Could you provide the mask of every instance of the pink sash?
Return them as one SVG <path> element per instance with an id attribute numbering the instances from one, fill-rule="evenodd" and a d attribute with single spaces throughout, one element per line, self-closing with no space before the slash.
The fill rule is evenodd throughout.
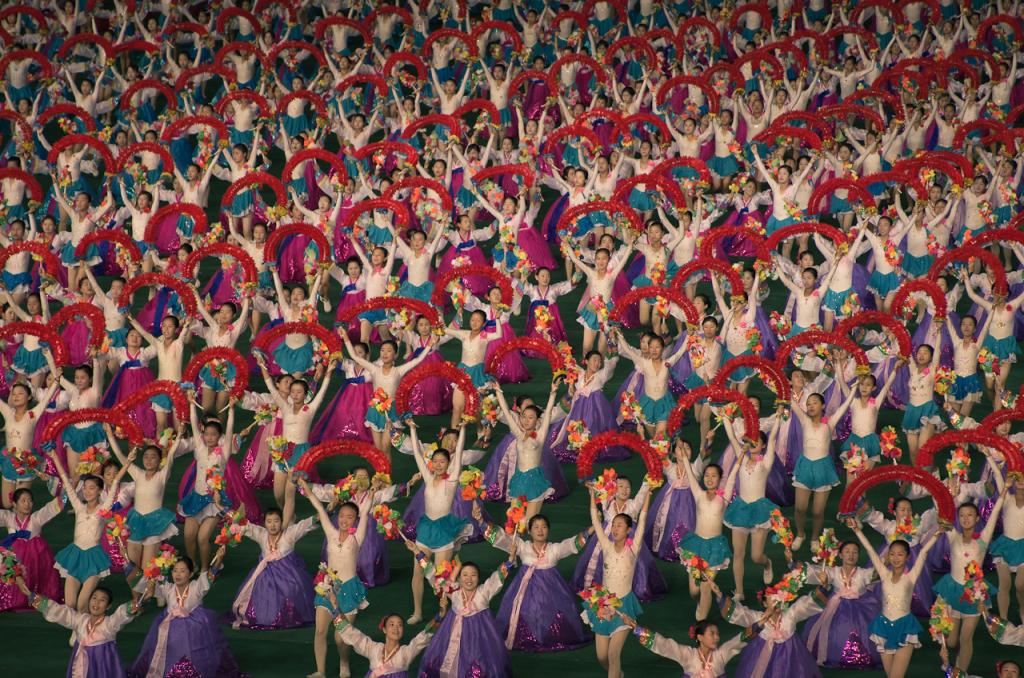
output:
<path id="1" fill-rule="evenodd" d="M 283 421 L 280 417 L 275 416 L 270 426 L 268 426 L 261 441 L 259 449 L 253 459 L 252 468 L 250 473 L 250 477 L 257 479 L 268 477 L 273 471 L 273 464 L 271 460 L 268 442 L 269 437 L 281 435 L 283 426 Z M 269 433 L 272 427 L 273 433 Z"/>
<path id="2" fill-rule="evenodd" d="M 812 649 L 813 643 L 817 642 L 817 664 L 822 665 L 827 657 L 829 628 L 841 601 L 845 599 L 854 599 L 859 597 L 856 590 L 851 587 L 843 586 L 840 590 L 834 593 L 829 599 L 823 611 L 812 627 L 807 642 L 808 651 Z"/>
<path id="3" fill-rule="evenodd" d="M 84 678 L 88 675 L 89 663 L 88 655 L 85 647 L 102 644 L 95 637 L 95 630 L 89 631 L 88 621 L 84 626 L 86 633 L 80 637 L 76 647 L 71 669 L 71 678 Z"/>
<path id="4" fill-rule="evenodd" d="M 460 678 L 459 669 L 459 654 L 461 647 L 462 626 L 464 618 L 477 614 L 479 610 L 474 611 L 467 607 L 462 614 L 456 614 L 452 627 L 448 645 L 443 662 L 440 668 L 440 678 Z"/>
<path id="5" fill-rule="evenodd" d="M 783 642 L 787 640 L 780 628 L 773 628 L 770 636 L 766 637 L 765 632 L 762 632 L 761 637 L 765 642 L 761 649 L 756 663 L 754 669 L 751 674 L 750 678 L 763 678 L 769 666 L 773 653 L 775 644 Z"/>
<path id="6" fill-rule="evenodd" d="M 161 678 L 164 674 L 164 667 L 166 659 L 167 639 L 171 622 L 176 619 L 189 617 L 189 612 L 183 607 L 178 604 L 173 607 L 168 609 L 166 616 L 160 625 L 158 631 L 157 644 L 147 673 L 145 678 Z"/>
<path id="7" fill-rule="evenodd" d="M 265 570 L 268 562 L 279 560 L 284 556 L 276 549 L 272 548 L 269 553 L 262 558 L 239 593 L 232 607 L 235 616 L 235 620 L 232 624 L 233 629 L 238 629 L 246 620 L 246 614 L 249 603 L 252 597 L 252 593 L 256 582 L 261 573 Z"/>
<path id="8" fill-rule="evenodd" d="M 652 533 L 652 544 L 655 550 L 659 548 L 667 526 L 668 513 L 671 505 L 670 497 L 666 497 L 659 507 L 658 513 L 655 517 Z M 688 482 L 683 484 L 674 480 L 666 490 L 671 491 L 677 489 L 685 489 L 689 487 Z"/>
<path id="9" fill-rule="evenodd" d="M 546 555 L 547 545 L 544 551 L 539 556 L 534 564 L 527 567 L 524 574 L 517 592 L 513 601 L 508 630 L 505 642 L 507 648 L 511 650 L 513 647 L 522 605 L 528 585 L 539 564 L 546 563 Z"/>

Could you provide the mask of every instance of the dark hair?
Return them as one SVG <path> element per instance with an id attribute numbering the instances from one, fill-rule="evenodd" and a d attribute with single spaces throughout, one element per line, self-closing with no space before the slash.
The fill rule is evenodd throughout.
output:
<path id="1" fill-rule="evenodd" d="M 108 600 L 107 607 L 112 603 L 114 599 L 113 595 L 112 590 L 105 586 L 99 585 L 94 588 L 92 594 L 98 593 L 102 593 L 106 595 Z"/>
<path id="2" fill-rule="evenodd" d="M 34 499 L 31 489 L 22 487 L 24 488 L 19 488 L 14 491 L 11 496 L 12 498 L 12 503 L 16 503 L 24 494 L 27 494 Z"/>
<path id="3" fill-rule="evenodd" d="M 891 551 L 892 547 L 897 546 L 897 545 L 903 548 L 903 549 L 909 556 L 910 550 L 910 546 L 908 542 L 902 539 L 896 539 L 891 542 L 889 546 L 889 550 Z"/>
<path id="4" fill-rule="evenodd" d="M 716 463 L 712 463 L 705 466 L 705 471 L 712 469 L 717 469 L 720 479 L 724 475 L 722 467 Z"/>
<path id="5" fill-rule="evenodd" d="M 704 619 L 699 621 L 693 626 L 691 635 L 694 639 L 705 634 L 710 628 L 717 628 L 717 623 Z"/>
<path id="6" fill-rule="evenodd" d="M 627 525 L 627 528 L 632 529 L 634 523 L 633 518 L 629 515 L 625 513 L 619 513 L 612 519 L 614 520 L 620 518 L 624 520 Z"/>
<path id="7" fill-rule="evenodd" d="M 961 504 L 957 507 L 957 513 L 964 508 L 969 508 L 973 510 L 976 515 L 980 515 L 978 508 L 973 502 L 968 501 Z"/>
<path id="8" fill-rule="evenodd" d="M 542 415 L 541 409 L 537 406 L 533 404 L 526 406 L 521 409 L 521 413 L 528 411 L 532 411 L 538 418 Z"/>
<path id="9" fill-rule="evenodd" d="M 194 562 L 190 557 L 186 556 L 179 556 L 177 562 L 185 564 L 188 569 L 190 574 L 194 572 L 195 567 Z"/>
<path id="10" fill-rule="evenodd" d="M 532 529 L 534 523 L 538 521 L 542 521 L 546 526 L 550 528 L 550 521 L 545 515 L 538 513 L 531 517 L 528 523 L 528 530 Z"/>
<path id="11" fill-rule="evenodd" d="M 203 430 L 209 427 L 214 427 L 218 432 L 218 434 L 223 434 L 223 426 L 219 420 L 215 419 L 208 419 L 203 422 Z"/>
<path id="12" fill-rule="evenodd" d="M 486 322 L 487 318 L 486 313 L 480 310 L 476 310 L 472 312 L 470 318 L 479 316 L 481 318 Z"/>
<path id="13" fill-rule="evenodd" d="M 350 501 L 346 501 L 338 507 L 339 512 L 343 509 L 348 508 L 355 512 L 356 517 L 358 518 L 360 514 L 359 506 L 355 503 Z"/>
<path id="14" fill-rule="evenodd" d="M 476 563 L 472 561 L 468 561 L 463 563 L 461 567 L 460 572 L 465 570 L 466 568 L 471 567 L 476 570 L 478 576 L 480 572 L 480 567 Z"/>
<path id="15" fill-rule="evenodd" d="M 709 322 L 713 323 L 715 325 L 716 329 L 720 326 L 719 322 L 715 316 L 711 315 L 707 315 L 702 319 L 701 323 L 702 325 Z"/>
<path id="16" fill-rule="evenodd" d="M 860 548 L 860 544 L 854 540 L 847 540 L 840 543 L 838 551 L 841 553 L 846 547 L 851 545 L 856 547 L 859 552 Z"/>
<path id="17" fill-rule="evenodd" d="M 903 496 L 896 498 L 893 502 L 893 510 L 895 510 L 900 504 L 905 502 L 912 507 L 913 505 L 911 500 L 908 497 Z"/>
<path id="18" fill-rule="evenodd" d="M 80 480 L 83 484 L 86 482 L 92 482 L 97 485 L 100 490 L 104 489 L 105 483 L 103 478 L 94 474 L 88 474 L 81 476 Z"/>
<path id="19" fill-rule="evenodd" d="M 276 507 L 272 507 L 264 510 L 264 517 L 265 519 L 271 515 L 275 515 L 279 518 L 283 519 L 283 513 L 281 509 Z"/>
<path id="20" fill-rule="evenodd" d="M 397 341 L 390 339 L 382 341 L 380 345 L 380 349 L 382 349 L 386 346 L 390 346 L 397 354 L 398 348 Z"/>
<path id="21" fill-rule="evenodd" d="M 293 379 L 291 386 L 299 385 L 303 388 L 305 393 L 308 394 L 309 392 L 309 386 L 308 382 L 302 379 Z"/>
<path id="22" fill-rule="evenodd" d="M 599 352 L 601 351 L 594 350 L 590 350 L 585 356 L 585 360 L 589 360 L 589 358 L 596 355 L 597 356 L 603 357 L 603 355 Z"/>
<path id="23" fill-rule="evenodd" d="M 440 449 L 434 450 L 431 454 L 431 460 L 435 456 L 439 454 L 444 456 L 450 463 L 451 457 L 450 453 L 446 450 L 438 448 Z"/>

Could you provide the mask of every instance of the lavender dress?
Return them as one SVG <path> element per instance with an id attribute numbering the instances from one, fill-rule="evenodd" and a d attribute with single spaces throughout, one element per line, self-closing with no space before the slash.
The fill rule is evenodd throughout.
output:
<path id="1" fill-rule="evenodd" d="M 557 459 L 564 463 L 575 463 L 577 451 L 568 446 L 568 433 L 570 424 L 574 422 L 582 422 L 591 437 L 607 431 L 617 429 L 616 410 L 601 390 L 613 375 L 618 361 L 618 357 L 607 360 L 602 369 L 590 377 L 585 374 L 579 379 L 568 413 L 564 419 L 552 425 L 548 438 L 548 447 Z M 602 462 L 619 461 L 629 458 L 631 453 L 628 449 L 618 446 L 601 451 L 596 460 Z"/>
<path id="2" fill-rule="evenodd" d="M 802 638 L 819 666 L 844 669 L 861 670 L 881 667 L 881 660 L 875 644 L 870 641 L 868 627 L 881 610 L 881 604 L 877 596 L 867 589 L 875 574 L 872 568 L 857 568 L 848 577 L 841 567 L 826 567 L 810 566 L 816 570 L 823 569 L 831 583 L 832 591 L 823 612 L 808 619 L 803 628 Z"/>
<path id="3" fill-rule="evenodd" d="M 67 678 L 122 678 L 126 675 L 118 653 L 116 638 L 118 632 L 134 618 L 129 604 L 123 604 L 110 615 L 105 617 L 94 629 L 90 627 L 91 616 L 43 597 L 40 609 L 46 620 L 73 630 L 77 637 L 66 674 Z"/>
<path id="4" fill-rule="evenodd" d="M 244 534 L 260 546 L 261 554 L 259 563 L 250 572 L 240 588 L 232 605 L 232 624 L 234 628 L 245 628 L 258 630 L 292 628 L 311 625 L 315 618 L 313 603 L 313 582 L 302 559 L 293 551 L 296 541 L 314 529 L 315 521 L 312 516 L 286 528 L 279 536 L 276 543 L 272 543 L 269 532 L 263 527 L 251 524 L 245 525 Z"/>
<path id="5" fill-rule="evenodd" d="M 508 586 L 497 615 L 497 624 L 508 649 L 529 652 L 547 652 L 577 649 L 589 643 L 592 638 L 584 626 L 577 610 L 577 597 L 556 569 L 559 561 L 578 552 L 585 544 L 585 532 L 559 542 L 547 543 L 539 553 L 531 542 L 515 537 L 518 541 L 517 555 L 522 563 L 522 567 Z M 488 539 L 496 548 L 507 550 L 509 538 L 502 529 L 489 525 L 486 534 Z"/>
<path id="6" fill-rule="evenodd" d="M 216 615 L 202 605 L 202 600 L 211 585 L 208 573 L 203 573 L 189 584 L 183 596 L 179 593 L 175 584 L 167 583 L 157 587 L 157 598 L 167 601 L 167 606 L 155 619 L 137 659 L 128 672 L 129 678 L 145 678 L 152 670 L 162 676 L 172 673 L 203 678 L 233 678 L 242 676 L 220 629 Z"/>
<path id="7" fill-rule="evenodd" d="M 678 562 L 679 558 L 677 550 L 678 539 L 674 538 L 677 533 L 681 535 L 691 531 L 696 524 L 696 509 L 693 495 L 685 472 L 680 471 L 678 465 L 673 463 L 665 466 L 666 484 L 653 500 L 649 510 L 651 525 L 644 536 L 646 544 L 656 557 L 669 562 Z M 695 464 L 694 472 L 699 478 L 703 470 L 696 465 L 703 463 L 698 460 Z"/>
<path id="8" fill-rule="evenodd" d="M 469 595 L 458 589 L 447 594 L 450 601 L 450 609 L 424 654 L 420 667 L 420 678 L 437 678 L 452 676 L 478 676 L 489 678 L 510 678 L 512 674 L 509 654 L 497 625 L 489 610 L 490 601 L 501 589 L 510 569 L 510 563 L 505 563 Z M 432 587 L 435 583 L 432 573 L 427 571 Z"/>
<path id="9" fill-rule="evenodd" d="M 740 676 L 759 676 L 763 678 L 791 678 L 796 675 L 805 678 L 820 678 L 821 674 L 813 656 L 797 633 L 796 625 L 805 619 L 823 611 L 823 607 L 810 596 L 803 596 L 783 611 L 777 623 L 769 624 L 762 629 L 757 637 L 750 642 L 743 651 L 735 675 Z M 729 599 L 723 607 L 723 615 L 730 623 L 745 627 L 753 624 L 760 618 L 761 614 Z"/>

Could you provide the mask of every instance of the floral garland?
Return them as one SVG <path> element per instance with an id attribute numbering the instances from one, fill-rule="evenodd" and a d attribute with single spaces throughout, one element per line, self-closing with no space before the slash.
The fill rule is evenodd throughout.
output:
<path id="1" fill-rule="evenodd" d="M 405 525 L 399 512 L 391 509 L 387 504 L 379 504 L 372 509 L 371 514 L 377 525 L 376 526 L 378 533 L 382 534 L 386 540 L 397 540 L 402 538 L 402 531 Z"/>
<path id="2" fill-rule="evenodd" d="M 526 496 L 511 497 L 509 507 L 506 511 L 506 521 L 504 527 L 505 533 L 511 535 L 517 532 L 521 533 L 526 531 L 526 525 L 524 520 L 528 503 Z"/>
<path id="3" fill-rule="evenodd" d="M 814 563 L 821 564 L 827 567 L 833 567 L 839 554 L 840 544 L 834 528 L 825 528 L 818 539 L 812 559 Z"/>
<path id="4" fill-rule="evenodd" d="M 232 548 L 238 545 L 241 541 L 248 523 L 245 513 L 240 509 L 227 513 L 221 527 L 220 532 L 215 538 L 215 544 L 220 545 L 225 545 Z"/>
<path id="5" fill-rule="evenodd" d="M 16 553 L 11 549 L 0 547 L 0 585 L 8 586 L 12 585 L 20 578 L 24 576 L 25 570 Z"/>
<path id="6" fill-rule="evenodd" d="M 784 517 L 779 509 L 774 509 L 770 515 L 770 529 L 772 532 L 772 541 L 782 545 L 787 549 L 791 548 L 794 540 L 794 534 L 791 529 L 788 519 Z"/>
<path id="7" fill-rule="evenodd" d="M 143 576 L 150 580 L 160 583 L 166 580 L 169 576 L 174 565 L 178 560 L 178 555 L 174 547 L 165 543 L 160 546 L 158 553 L 154 555 L 143 569 Z"/>
<path id="8" fill-rule="evenodd" d="M 481 470 L 474 466 L 465 466 L 459 476 L 459 483 L 461 490 L 461 498 L 466 501 L 481 501 L 486 500 L 487 495 L 487 491 L 483 484 L 483 474 Z"/>

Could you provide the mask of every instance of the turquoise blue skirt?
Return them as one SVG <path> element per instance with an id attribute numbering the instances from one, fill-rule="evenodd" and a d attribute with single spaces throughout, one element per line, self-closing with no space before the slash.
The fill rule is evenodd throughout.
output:
<path id="1" fill-rule="evenodd" d="M 110 329 L 106 330 L 106 336 L 112 347 L 121 348 L 125 347 L 125 341 L 129 328 L 125 327 L 115 329 Z"/>
<path id="2" fill-rule="evenodd" d="M 148 539 L 155 539 L 161 541 L 177 532 L 174 526 L 176 519 L 175 513 L 162 507 L 143 515 L 133 508 L 128 513 L 126 523 L 130 533 L 128 540 L 132 542 L 143 543 Z M 169 527 L 174 528 L 170 535 L 165 534 Z"/>
<path id="3" fill-rule="evenodd" d="M 469 521 L 455 516 L 449 513 L 441 518 L 434 520 L 425 515 L 421 516 L 417 522 L 416 529 L 416 543 L 432 551 L 445 550 L 454 546 L 461 542 L 463 534 L 470 526 Z"/>
<path id="4" fill-rule="evenodd" d="M 32 283 L 32 277 L 31 272 L 13 273 L 3 270 L 2 275 L 5 287 L 9 291 L 16 291 L 20 288 L 27 287 L 31 287 Z"/>
<path id="5" fill-rule="evenodd" d="M 852 207 L 847 199 L 839 198 L 834 195 L 830 198 L 829 209 L 830 214 L 838 214 L 847 213 L 852 211 Z"/>
<path id="6" fill-rule="evenodd" d="M 729 504 L 724 514 L 724 524 L 731 528 L 741 528 L 745 529 L 764 528 L 769 526 L 771 513 L 779 507 L 765 497 L 749 504 L 737 495 Z"/>
<path id="7" fill-rule="evenodd" d="M 689 373 L 685 380 L 684 384 L 688 390 L 694 390 L 706 384 L 705 380 L 702 379 L 696 371 Z M 700 403 L 706 402 L 708 399 L 701 399 Z"/>
<path id="8" fill-rule="evenodd" d="M 870 638 L 876 645 L 880 652 L 884 650 L 893 651 L 908 645 L 921 646 L 917 637 L 923 629 L 912 613 L 895 620 L 891 620 L 880 614 L 869 624 L 868 630 Z"/>
<path id="9" fill-rule="evenodd" d="M 949 394 L 953 401 L 961 402 L 973 396 L 980 396 L 983 391 L 981 381 L 976 371 L 974 374 L 966 376 L 957 375 L 954 380 Z"/>
<path id="10" fill-rule="evenodd" d="M 640 396 L 638 401 L 640 406 L 643 417 L 647 424 L 654 425 L 660 422 L 667 421 L 669 415 L 675 406 L 675 399 L 669 391 L 663 396 L 656 400 L 651 398 L 645 394 Z"/>
<path id="11" fill-rule="evenodd" d="M 901 283 L 899 275 L 895 272 L 883 274 L 876 270 L 871 274 L 868 284 L 868 288 L 876 293 L 883 299 L 889 294 L 897 289 Z"/>
<path id="12" fill-rule="evenodd" d="M 230 206 L 230 214 L 235 217 L 240 217 L 248 215 L 253 211 L 254 201 L 251 188 L 242 191 L 232 199 Z"/>
<path id="13" fill-rule="evenodd" d="M 706 162 L 708 167 L 716 176 L 721 178 L 730 177 L 735 174 L 740 170 L 740 166 L 735 157 L 731 154 L 723 157 L 715 156 Z"/>
<path id="14" fill-rule="evenodd" d="M 965 591 L 965 584 L 957 583 L 950 574 L 945 574 L 933 587 L 933 591 L 955 610 L 963 616 L 979 616 L 977 605 L 962 602 L 961 599 Z M 992 600 L 996 598 L 998 591 L 997 587 L 986 580 L 989 595 Z"/>
<path id="15" fill-rule="evenodd" d="M 13 366 L 14 370 L 27 376 L 31 376 L 47 370 L 48 366 L 44 352 L 42 348 L 32 350 L 26 349 L 23 345 L 18 347 L 13 360 Z"/>
<path id="16" fill-rule="evenodd" d="M 527 501 L 543 500 L 555 492 L 545 476 L 541 467 L 538 466 L 525 472 L 517 470 L 510 479 L 508 493 L 510 497 L 526 497 Z"/>
<path id="17" fill-rule="evenodd" d="M 722 535 L 708 539 L 703 538 L 690 531 L 679 541 L 678 549 L 687 551 L 696 555 L 705 560 L 712 569 L 722 569 L 728 565 L 732 555 L 732 551 L 726 538 Z"/>
<path id="18" fill-rule="evenodd" d="M 578 317 L 580 324 L 586 328 L 596 332 L 600 331 L 601 329 L 600 323 L 596 313 L 588 305 L 579 312 Z"/>
<path id="19" fill-rule="evenodd" d="M 330 599 L 319 594 L 315 594 L 314 603 L 315 608 L 323 608 L 329 610 L 333 616 L 341 613 L 348 614 L 365 608 L 369 605 L 366 599 L 367 590 L 357 576 L 343 582 L 337 581 L 333 583 L 334 594 L 338 602 L 338 607 L 333 606 Z"/>
<path id="20" fill-rule="evenodd" d="M 730 384 L 739 384 L 748 380 L 754 376 L 755 370 L 749 367 L 739 367 L 731 372 L 728 380 Z M 725 347 L 721 362 L 722 366 L 739 355 L 753 355 L 749 350 L 744 350 L 741 354 L 735 355 Z"/>
<path id="21" fill-rule="evenodd" d="M 291 348 L 284 341 L 274 349 L 273 353 L 275 361 L 278 366 L 283 372 L 292 374 L 303 373 L 310 369 L 313 363 L 313 347 L 312 342 L 307 342 L 300 347 L 296 348 Z"/>
<path id="22" fill-rule="evenodd" d="M 991 335 L 987 335 L 983 342 L 983 347 L 988 349 L 1002 362 L 1008 361 L 1015 362 L 1019 353 L 1019 348 L 1015 337 L 1011 334 L 1010 336 L 1000 339 L 996 339 Z"/>
<path id="23" fill-rule="evenodd" d="M 164 394 L 159 394 L 148 399 L 154 410 L 160 412 L 170 412 L 173 408 L 173 403 L 170 398 L 170 397 Z"/>
<path id="24" fill-rule="evenodd" d="M 12 464 L 5 450 L 0 452 L 0 474 L 5 479 L 12 482 L 20 482 L 34 479 L 35 475 L 32 471 L 24 474 L 18 472 Z M 40 456 L 33 449 L 33 454 L 38 457 Z"/>
<path id="25" fill-rule="evenodd" d="M 1008 537 L 1004 534 L 993 540 L 989 547 L 988 552 L 993 558 L 994 562 L 1002 562 L 1009 566 L 1012 571 L 1016 572 L 1018 568 L 1024 564 L 1024 539 L 1013 539 Z"/>
<path id="26" fill-rule="evenodd" d="M 834 462 L 830 456 L 813 461 L 801 455 L 796 462 L 793 475 L 793 486 L 815 491 L 824 491 L 840 484 L 840 480 L 836 471 Z"/>
<path id="27" fill-rule="evenodd" d="M 193 489 L 179 501 L 179 512 L 186 517 L 191 517 L 197 515 L 214 502 L 211 494 L 199 494 Z M 221 504 L 224 508 L 230 506 L 230 502 L 225 492 L 221 489 Z"/>
<path id="28" fill-rule="evenodd" d="M 906 253 L 902 260 L 901 267 L 906 274 L 912 278 L 918 278 L 926 275 L 934 262 L 934 256 L 929 254 L 918 257 Z"/>
<path id="29" fill-rule="evenodd" d="M 236 375 L 236 369 L 233 363 L 228 362 L 226 366 L 225 381 L 213 373 L 209 364 L 205 365 L 201 370 L 199 374 L 199 378 L 203 386 L 217 392 L 229 391 L 234 382 Z M 167 400 L 155 404 L 167 411 L 171 410 L 171 400 L 165 395 L 157 397 L 161 397 Z"/>
<path id="30" fill-rule="evenodd" d="M 483 363 L 476 364 L 471 366 L 461 362 L 457 365 L 461 369 L 470 377 L 475 388 L 479 390 L 490 384 L 492 380 L 486 373 Z"/>
<path id="31" fill-rule="evenodd" d="M 914 432 L 921 430 L 927 423 L 937 424 L 941 423 L 941 417 L 938 407 L 934 401 L 928 401 L 922 405 L 914 406 L 907 404 L 905 410 L 902 422 L 902 427 L 905 431 Z"/>
<path id="32" fill-rule="evenodd" d="M 773 213 L 768 219 L 765 228 L 767 236 L 783 228 L 800 222 L 796 218 L 790 217 L 780 220 L 775 217 Z"/>
<path id="33" fill-rule="evenodd" d="M 429 303 L 434 289 L 434 282 L 427 281 L 420 285 L 414 285 L 405 280 L 400 286 L 398 292 L 398 296 L 415 299 Z"/>
<path id="34" fill-rule="evenodd" d="M 835 315 L 839 315 L 843 304 L 846 299 L 853 290 L 852 287 L 840 292 L 831 289 L 827 290 L 822 299 L 821 304 L 822 308 L 826 308 L 831 311 Z"/>
<path id="35" fill-rule="evenodd" d="M 387 312 L 383 310 L 371 310 L 358 315 L 359 320 L 364 320 L 372 325 L 378 324 L 387 320 Z"/>
<path id="36" fill-rule="evenodd" d="M 368 406 L 365 416 L 364 423 L 370 428 L 378 432 L 384 432 L 389 423 L 399 422 L 399 418 L 393 401 L 386 413 L 382 413 L 374 406 Z"/>
<path id="37" fill-rule="evenodd" d="M 69 447 L 75 452 L 80 454 L 92 446 L 106 442 L 106 435 L 101 424 L 96 421 L 84 427 L 80 428 L 73 426 L 68 426 L 63 429 L 61 436 L 63 443 Z"/>
<path id="38" fill-rule="evenodd" d="M 81 261 L 89 265 L 99 263 L 101 257 L 97 245 L 89 245 L 84 256 L 80 258 L 75 255 L 75 251 L 76 247 L 69 242 L 65 244 L 61 251 L 60 257 L 62 262 L 69 267 Z"/>
<path id="39" fill-rule="evenodd" d="M 73 577 L 81 583 L 94 576 L 103 577 L 110 573 L 111 560 L 102 547 L 98 545 L 84 550 L 72 543 L 57 553 L 55 557 L 55 566 L 65 578 Z"/>
<path id="40" fill-rule="evenodd" d="M 792 338 L 808 330 L 810 328 L 806 328 L 793 323 L 789 332 L 786 337 L 786 339 Z"/>
<path id="41" fill-rule="evenodd" d="M 600 619 L 590 607 L 586 605 L 585 612 L 581 615 L 583 619 L 591 628 L 595 635 L 604 636 L 610 636 L 620 629 L 629 629 L 618 614 L 608 620 Z M 622 605 L 616 611 L 635 620 L 644 612 L 635 595 L 631 592 L 621 598 Z"/>
<path id="42" fill-rule="evenodd" d="M 645 212 L 653 211 L 657 207 L 657 202 L 654 196 L 657 195 L 650 192 L 633 189 L 628 198 L 629 205 L 638 211 Z"/>
<path id="43" fill-rule="evenodd" d="M 392 238 L 391 232 L 386 228 L 379 227 L 373 224 L 367 226 L 365 231 L 367 239 L 373 244 L 379 246 L 386 245 L 391 242 Z"/>
<path id="44" fill-rule="evenodd" d="M 866 436 L 861 436 L 851 433 L 843 443 L 840 450 L 846 451 L 850 449 L 852 445 L 856 445 L 864 451 L 868 458 L 877 461 L 881 455 L 880 441 L 879 437 L 876 433 L 872 433 Z"/>

